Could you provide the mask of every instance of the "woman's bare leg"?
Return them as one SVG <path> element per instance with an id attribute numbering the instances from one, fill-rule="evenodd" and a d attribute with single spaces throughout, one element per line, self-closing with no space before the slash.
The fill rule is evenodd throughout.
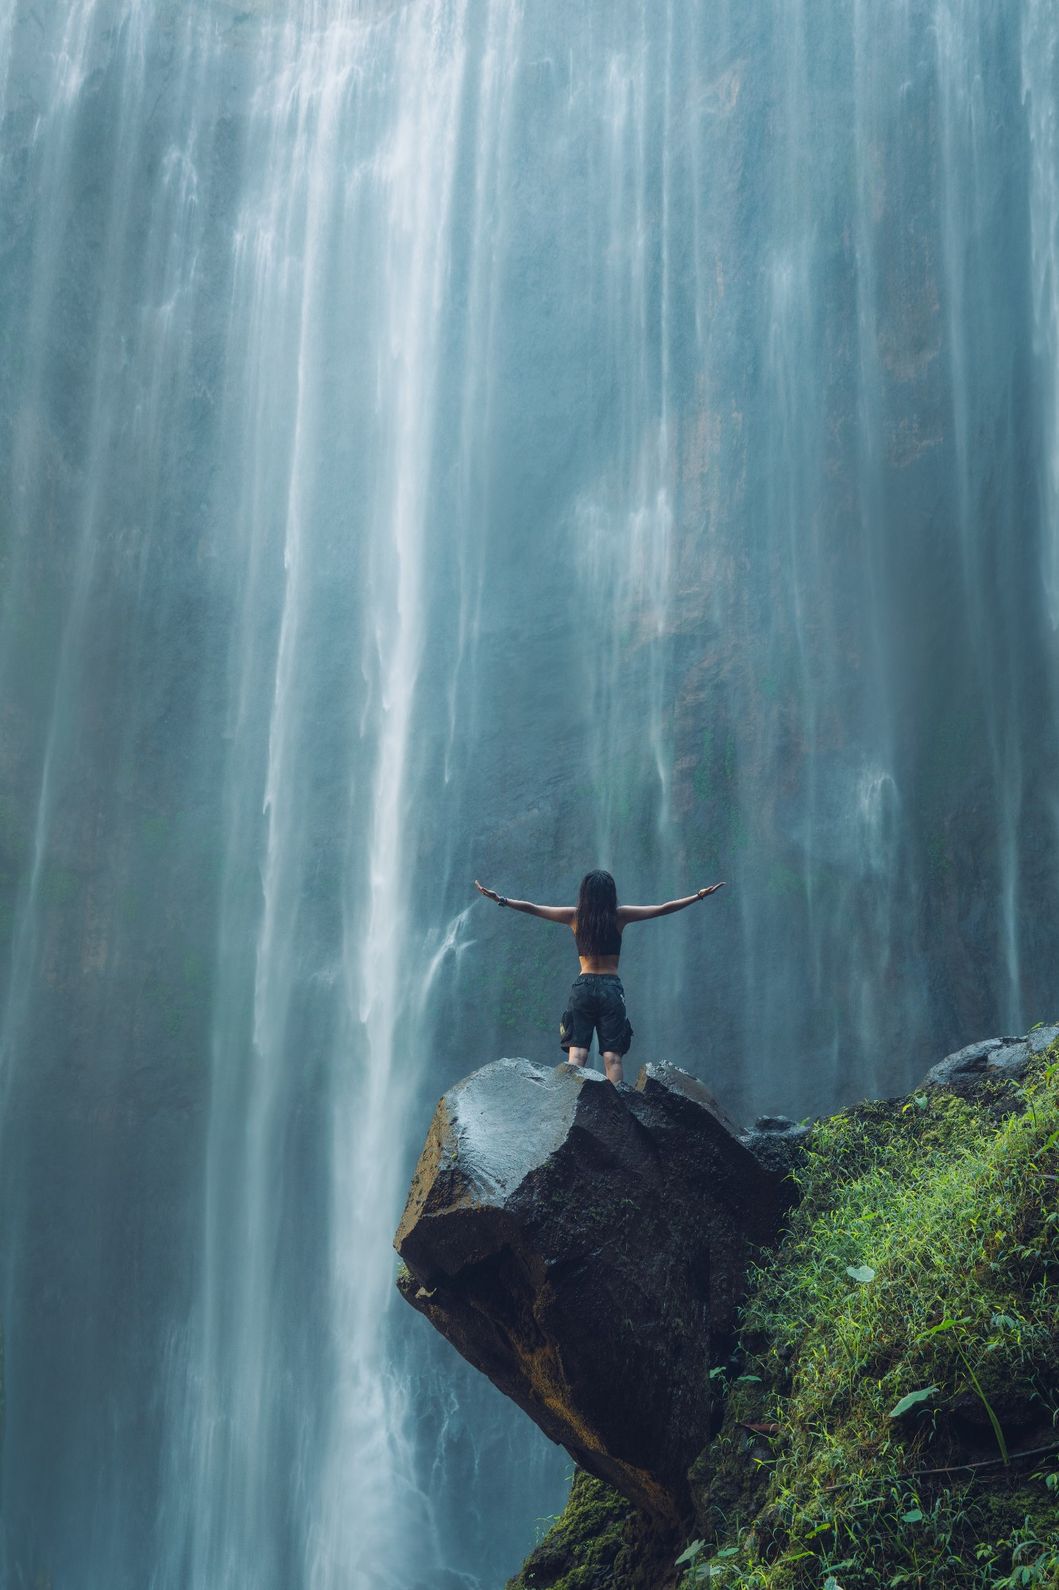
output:
<path id="1" fill-rule="evenodd" d="M 614 1052 L 606 1051 L 602 1056 L 607 1077 L 614 1085 L 624 1081 L 622 1056 Z"/>
<path id="2" fill-rule="evenodd" d="M 587 1048 L 580 1048 L 572 1047 L 567 1051 L 568 1059 L 568 1063 L 582 1067 L 586 1064 L 589 1052 Z"/>

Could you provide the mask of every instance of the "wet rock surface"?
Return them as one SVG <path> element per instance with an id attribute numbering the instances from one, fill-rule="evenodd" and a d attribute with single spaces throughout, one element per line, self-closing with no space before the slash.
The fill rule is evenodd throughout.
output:
<path id="1" fill-rule="evenodd" d="M 783 1116 L 763 1116 L 755 1120 L 753 1127 L 740 1134 L 741 1140 L 762 1164 L 774 1172 L 785 1174 L 791 1170 L 797 1161 L 802 1146 L 809 1133 L 808 1122 L 797 1123 Z"/>
<path id="2" fill-rule="evenodd" d="M 919 1084 L 920 1088 L 934 1086 L 966 1096 L 973 1094 L 990 1078 L 1021 1080 L 1034 1056 L 1043 1052 L 1059 1035 L 1059 1024 L 1039 1026 L 1023 1037 L 1004 1037 L 982 1040 L 951 1053 L 932 1067 Z"/>
<path id="3" fill-rule="evenodd" d="M 677 1521 L 689 1510 L 687 1472 L 710 1421 L 708 1366 L 732 1338 L 751 1251 L 775 1239 L 790 1198 L 784 1170 L 800 1130 L 789 1123 L 766 1123 L 745 1137 L 698 1080 L 668 1064 L 647 1065 L 633 1087 L 614 1088 L 595 1072 L 507 1058 L 481 1069 L 449 1091 L 438 1105 L 394 1243 L 408 1270 L 399 1281 L 402 1295 L 587 1471 L 607 1481 L 662 1523 Z"/>

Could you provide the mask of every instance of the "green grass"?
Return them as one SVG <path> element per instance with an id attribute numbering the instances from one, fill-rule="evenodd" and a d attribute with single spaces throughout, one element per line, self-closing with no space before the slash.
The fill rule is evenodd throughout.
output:
<path id="1" fill-rule="evenodd" d="M 903 1106 L 881 1103 L 856 1107 L 815 1126 L 798 1180 L 803 1194 L 786 1240 L 755 1275 L 742 1329 L 747 1371 L 761 1379 L 733 1386 L 725 1429 L 699 1461 L 700 1536 L 685 1567 L 683 1587 L 711 1584 L 742 1590 L 864 1590 L 940 1584 L 952 1590 L 994 1590 L 1017 1585 L 1059 1586 L 1059 1452 L 1024 1462 L 1017 1453 L 1059 1440 L 1059 1105 L 1055 1056 L 1050 1054 L 1023 1091 L 1024 1113 L 1010 1113 L 1010 1084 L 971 1104 L 938 1091 L 919 1095 Z M 741 1431 L 738 1420 L 776 1425 L 767 1437 Z"/>

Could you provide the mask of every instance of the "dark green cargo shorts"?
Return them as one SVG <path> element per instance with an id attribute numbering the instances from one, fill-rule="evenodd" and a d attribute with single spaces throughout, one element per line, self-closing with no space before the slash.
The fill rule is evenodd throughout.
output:
<path id="1" fill-rule="evenodd" d="M 608 1052 L 624 1055 L 630 1047 L 633 1031 L 626 1012 L 623 987 L 619 976 L 614 973 L 583 973 L 575 979 L 560 1025 L 560 1045 L 565 1050 L 572 1048 L 589 1048 L 594 1030 L 597 1034 L 600 1053 Z"/>

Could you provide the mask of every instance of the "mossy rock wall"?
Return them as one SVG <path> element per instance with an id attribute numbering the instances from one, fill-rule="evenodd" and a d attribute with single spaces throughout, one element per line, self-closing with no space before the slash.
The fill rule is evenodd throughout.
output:
<path id="1" fill-rule="evenodd" d="M 656 1533 L 630 1503 L 601 1481 L 577 1469 L 574 1474 L 568 1503 L 506 1590 L 658 1590 L 661 1585 L 676 1585 L 677 1575 L 673 1567 L 676 1552 L 673 1538 Z"/>

